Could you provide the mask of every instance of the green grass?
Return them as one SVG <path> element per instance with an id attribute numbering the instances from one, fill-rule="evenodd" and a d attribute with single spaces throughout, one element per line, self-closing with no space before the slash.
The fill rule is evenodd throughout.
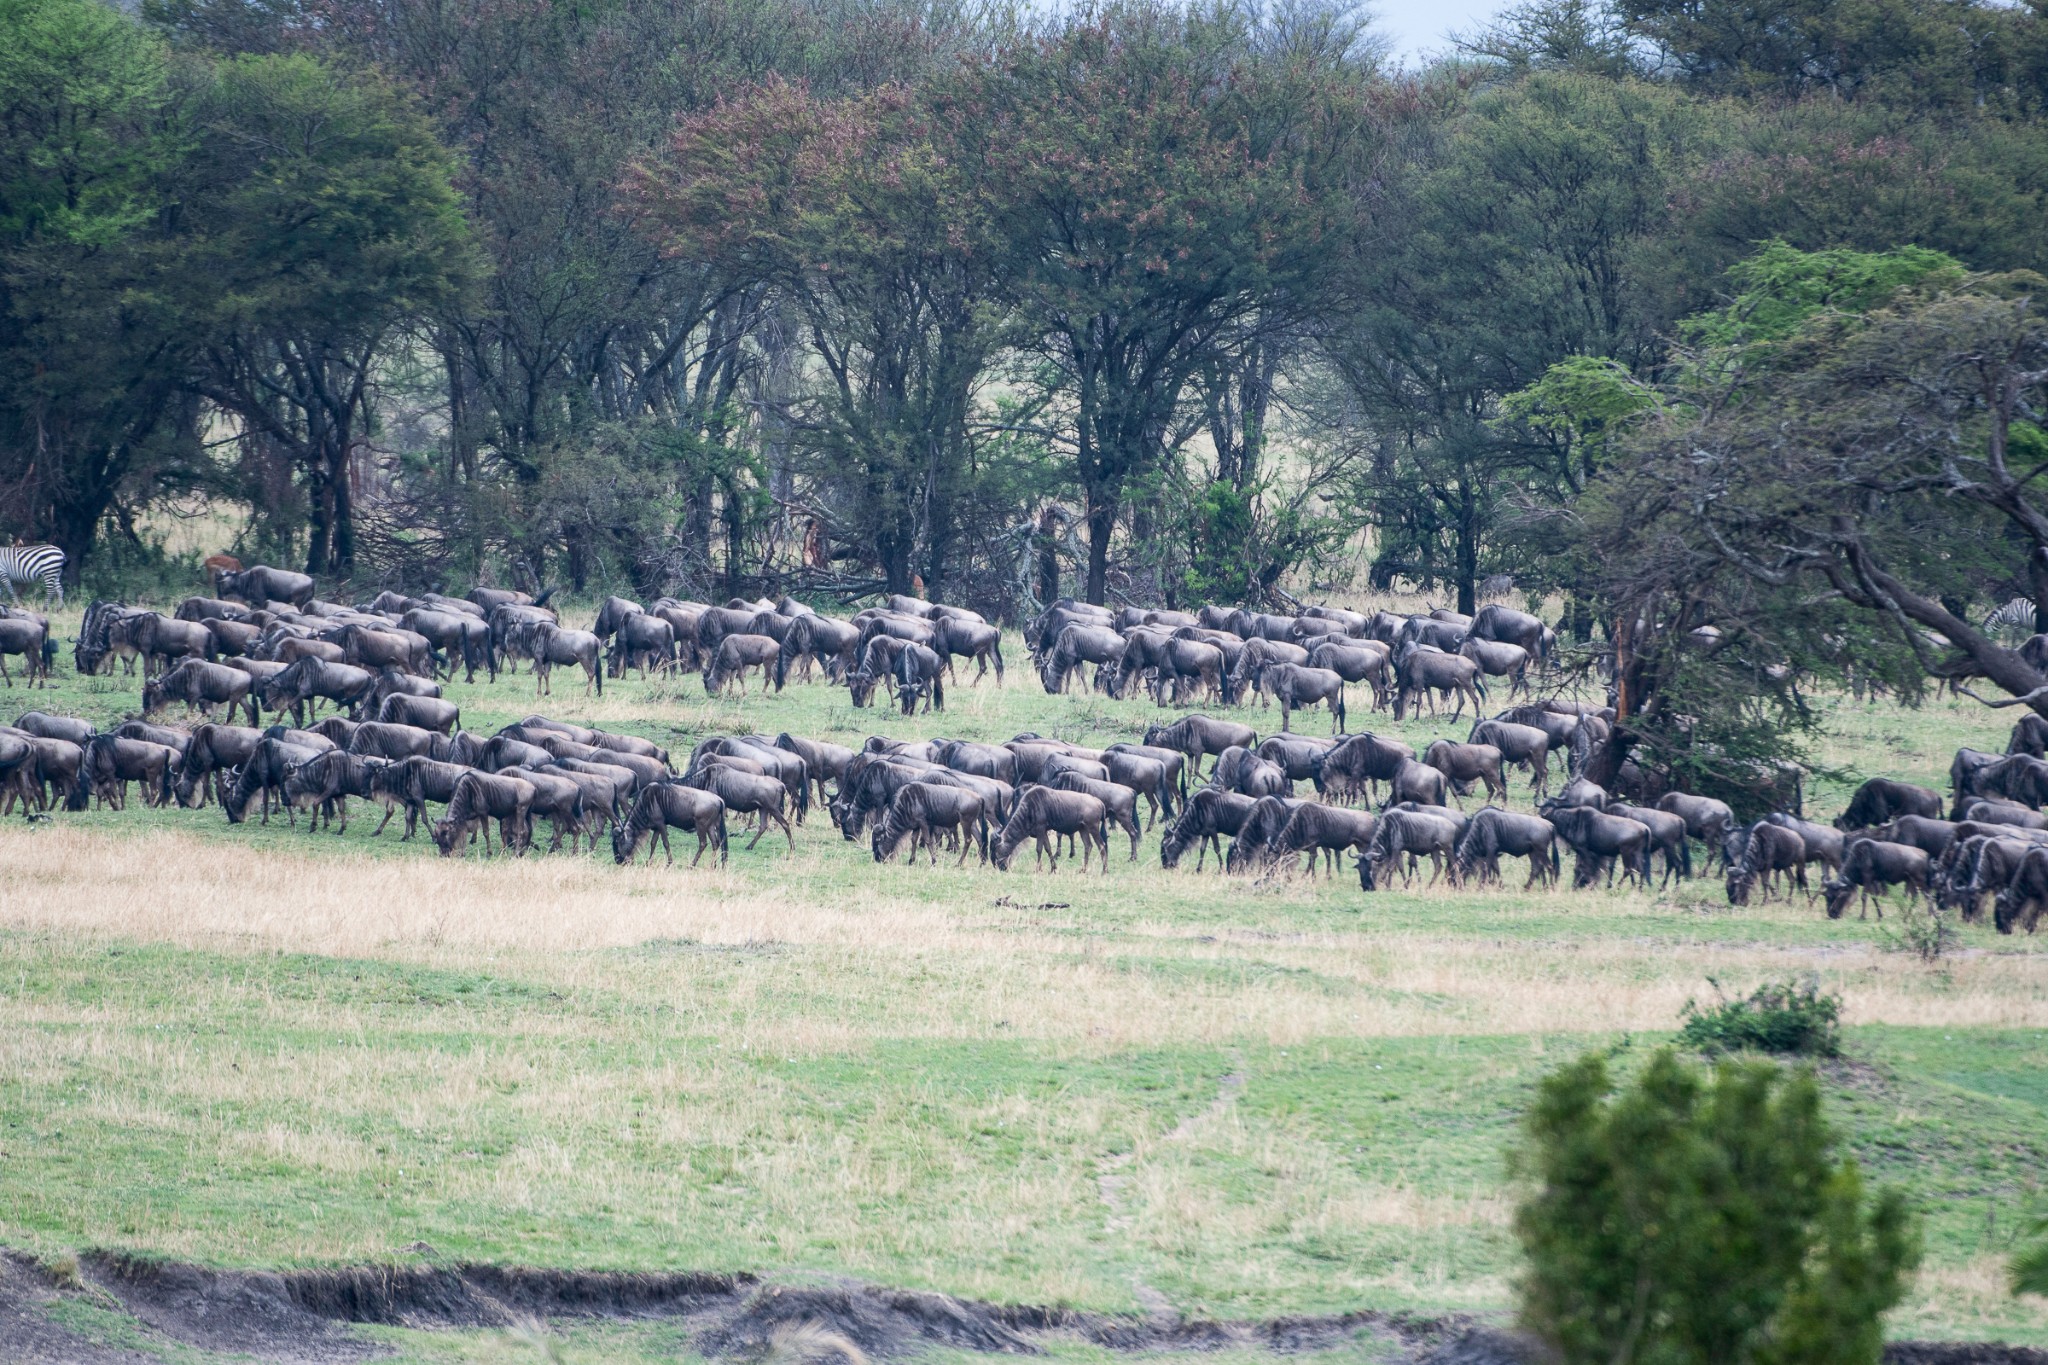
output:
<path id="1" fill-rule="evenodd" d="M 1997 1267 L 2048 1163 L 2048 994 L 2040 945 L 1967 926 L 1963 954 L 1929 968 L 1887 948 L 1881 924 L 1827 919 L 1802 901 L 1731 912 L 1712 881 L 1655 893 L 1359 892 L 1355 879 L 1248 881 L 1160 871 L 1152 834 L 1136 867 L 1115 856 L 1108 877 L 878 865 L 814 815 L 791 859 L 765 841 L 723 870 L 613 869 L 609 858 L 450 863 L 359 820 L 344 839 L 132 806 L 0 829 L 0 1241 L 46 1253 L 111 1245 L 229 1265 L 281 1266 L 401 1257 L 417 1241 L 440 1256 L 610 1268 L 689 1268 L 839 1274 L 988 1298 L 1128 1311 L 1159 1296 L 1184 1313 L 1248 1316 L 1379 1308 L 1505 1310 L 1514 1267 L 1501 1153 L 1537 1077 L 1589 1046 L 1639 1057 L 1677 1028 L 1682 1001 L 1810 970 L 1845 998 L 1844 1060 L 1823 1067 L 1832 1111 L 1859 1160 L 1913 1194 L 1927 1219 L 1928 1271 L 1893 1333 L 2048 1342 L 2045 1305 L 2004 1297 Z M 681 753 L 708 732 L 787 730 L 854 744 L 868 733 L 1001 739 L 1026 729 L 1092 743 L 1133 736 L 1160 714 L 1150 704 L 1043 695 L 1013 645 L 1009 687 L 954 688 L 942 717 L 859 710 L 816 683 L 772 696 L 707 702 L 696 682 L 611 684 L 598 702 L 558 670 L 554 701 L 535 703 L 527 676 L 452 691 L 471 729 L 490 729 L 534 710 L 647 735 Z M 1837 703 L 1820 757 L 1841 767 L 1939 785 L 1957 744 L 2002 749 L 2007 718 L 1946 700 L 1919 710 Z M 70 676 L 28 703 L 111 722 L 134 707 L 135 682 Z M 563 1328 L 565 1359 L 672 1355 L 663 1327 Z M 543 1359 L 540 1342 L 392 1333 L 409 1359 Z M 1399 726 L 1358 710 L 1352 723 L 1416 741 L 1465 729 L 1425 717 Z M 1818 783 L 1808 813 L 1838 809 L 1847 785 Z"/>

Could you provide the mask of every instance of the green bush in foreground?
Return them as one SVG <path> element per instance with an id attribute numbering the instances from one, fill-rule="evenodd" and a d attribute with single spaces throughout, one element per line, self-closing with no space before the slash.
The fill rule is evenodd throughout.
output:
<path id="1" fill-rule="evenodd" d="M 1752 1051 L 1775 1054 L 1832 1057 L 1839 1053 L 1840 996 L 1820 994 L 1817 981 L 1809 977 L 1806 981 L 1761 984 L 1747 999 L 1724 1000 L 1716 1007 L 1702 1010 L 1691 1000 L 1683 1007 L 1679 1041 L 1689 1048 L 1710 1053 Z"/>
<path id="2" fill-rule="evenodd" d="M 1617 1087 L 1601 1057 L 1588 1056 L 1545 1079 L 1511 1160 L 1512 1173 L 1533 1186 L 1513 1223 L 1527 1260 L 1520 1286 L 1522 1325 L 1570 1365 L 1872 1365 L 1881 1352 L 1880 1315 L 1897 1302 L 1919 1254 L 1915 1230 L 1900 1194 L 1887 1188 L 1868 1198 L 1855 1162 L 1837 1158 L 1813 1077 L 1758 1061 L 1697 1068 L 1664 1049 L 1633 1084 Z"/>

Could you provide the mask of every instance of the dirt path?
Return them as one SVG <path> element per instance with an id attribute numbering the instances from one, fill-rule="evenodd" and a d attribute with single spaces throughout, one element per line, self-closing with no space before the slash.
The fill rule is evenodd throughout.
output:
<path id="1" fill-rule="evenodd" d="M 483 1265 L 395 1265 L 284 1272 L 228 1271 L 98 1252 L 50 1268 L 20 1253 L 0 1253 L 0 1357 L 30 1365 L 147 1365 L 165 1354 L 328 1365 L 378 1358 L 386 1349 L 350 1330 L 350 1324 L 381 1324 L 433 1331 L 506 1330 L 561 1320 L 666 1320 L 684 1323 L 694 1350 L 714 1359 L 759 1359 L 784 1328 L 813 1328 L 822 1341 L 843 1340 L 877 1362 L 900 1359 L 934 1346 L 994 1354 L 1035 1355 L 1060 1339 L 1120 1352 L 1209 1351 L 1229 1347 L 1295 1354 L 1334 1348 L 1364 1337 L 1379 1343 L 1386 1359 L 1425 1365 L 1529 1365 L 1533 1358 L 1516 1339 L 1459 1314 L 1433 1318 L 1371 1312 L 1258 1321 L 1199 1321 L 1161 1313 L 1126 1316 L 996 1305 L 854 1283 L 784 1283 L 748 1275 L 573 1272 Z M 1887 1348 L 1887 1365 L 2048 1365 L 2048 1352 L 1998 1346 L 1903 1343 Z"/>

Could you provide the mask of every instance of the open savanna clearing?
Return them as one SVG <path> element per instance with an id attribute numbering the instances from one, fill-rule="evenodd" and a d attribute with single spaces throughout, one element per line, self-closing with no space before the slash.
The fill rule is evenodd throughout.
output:
<path id="1" fill-rule="evenodd" d="M 1160 869 L 1154 830 L 1133 864 L 1115 839 L 1110 873 L 878 865 L 814 811 L 796 846 L 736 839 L 727 868 L 614 867 L 609 856 L 447 860 L 359 816 L 342 838 L 131 805 L 0 827 L 0 1240 L 46 1260 L 103 1247 L 230 1267 L 457 1263 L 842 1276 L 1005 1303 L 1239 1319 L 1380 1309 L 1504 1313 L 1515 1267 L 1501 1154 L 1537 1077 L 1588 1047 L 1640 1056 L 1675 1029 L 1683 1003 L 1806 972 L 1845 997 L 1847 1059 L 1823 1068 L 1835 1120 L 1872 1174 L 1910 1190 L 1926 1217 L 1927 1266 L 1892 1335 L 2048 1342 L 2048 1304 L 2005 1296 L 2001 1266 L 2048 1165 L 2048 960 L 2038 942 L 1965 925 L 1962 949 L 1930 966 L 1890 945 L 1891 922 L 1830 921 L 1802 899 L 1731 911 L 1716 879 L 1658 892 L 1539 892 L 1463 889 L 1360 892 L 1355 875 L 1251 880 Z M 865 734 L 1005 739 L 1026 729 L 1086 743 L 1133 737 L 1160 712 L 1148 703 L 1043 695 L 1012 637 L 1008 686 L 951 687 L 941 716 L 858 710 L 818 682 L 766 697 L 706 699 L 696 680 L 612 683 L 598 700 L 558 669 L 554 697 L 536 702 L 528 675 L 451 690 L 470 729 L 487 731 L 532 711 L 646 735 L 682 755 L 705 734 L 760 729 L 857 744 Z M 2010 717 L 1947 700 L 1919 709 L 1836 701 L 1819 758 L 1852 773 L 1939 784 L 1958 744 L 2001 750 Z M 73 677 L 66 662 L 53 689 L 12 698 L 107 723 L 135 710 L 138 679 Z M 698 1351 L 680 1329 L 616 1326 L 570 1334 L 571 1359 Z M 501 1334 L 422 1334 L 384 1331 L 408 1357 L 481 1359 L 540 1348 Z M 1351 725 L 1419 742 L 1469 724 L 1366 714 L 1361 695 Z M 1809 815 L 1838 810 L 1849 784 L 1826 778 L 1809 786 Z M 120 1324 L 79 1300 L 78 1330 L 112 1341 Z"/>

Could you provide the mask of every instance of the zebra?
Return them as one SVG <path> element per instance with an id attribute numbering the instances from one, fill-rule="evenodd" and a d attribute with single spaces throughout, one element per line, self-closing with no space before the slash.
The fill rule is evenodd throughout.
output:
<path id="1" fill-rule="evenodd" d="M 2012 635 L 2030 635 L 2036 631 L 2036 602 L 2029 597 L 2015 597 L 1986 616 L 1983 629 L 1997 634 Z"/>
<path id="2" fill-rule="evenodd" d="M 16 590 L 16 584 L 26 587 L 40 581 L 56 609 L 61 610 L 63 605 L 61 576 L 66 560 L 64 552 L 51 544 L 0 547 L 0 584 L 4 584 L 11 601 L 18 605 L 20 600 Z"/>

